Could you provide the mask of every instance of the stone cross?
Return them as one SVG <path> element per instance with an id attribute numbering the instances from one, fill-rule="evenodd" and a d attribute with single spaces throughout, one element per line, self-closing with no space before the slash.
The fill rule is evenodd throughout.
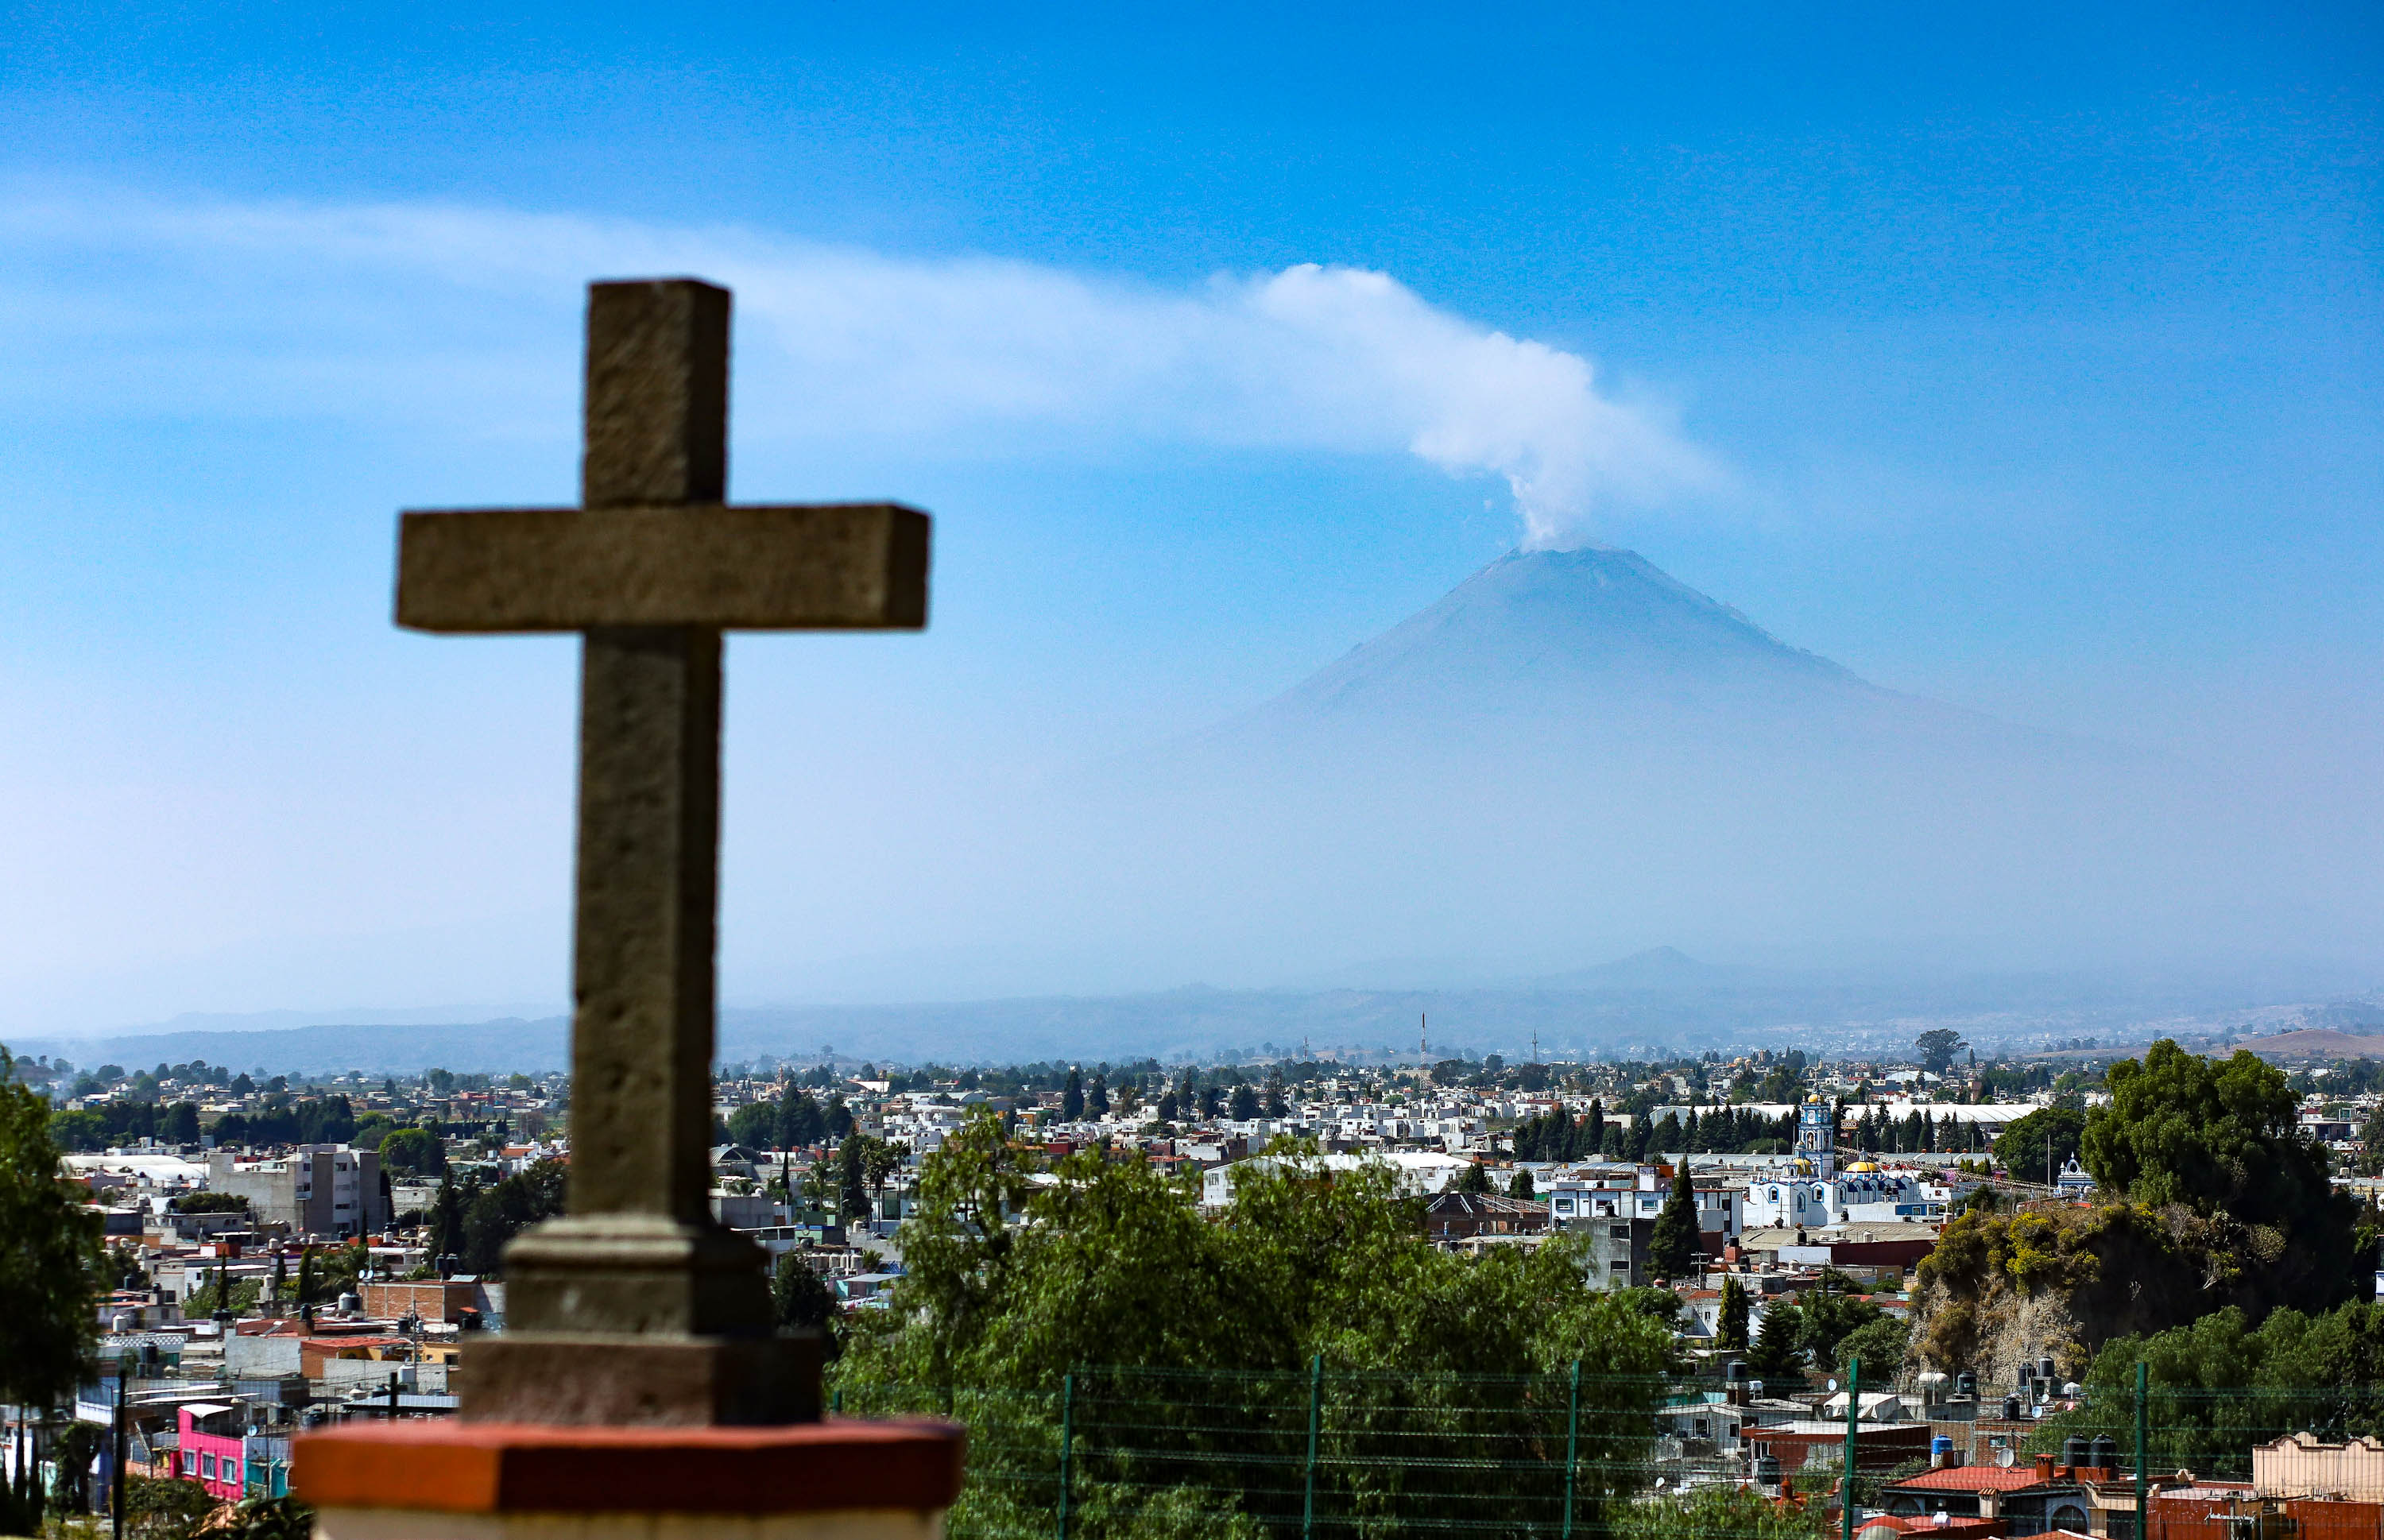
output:
<path id="1" fill-rule="evenodd" d="M 507 1331 L 473 1344 L 463 1362 L 465 1416 L 504 1422 L 693 1423 L 787 1422 L 818 1415 L 818 1342 L 774 1336 L 763 1250 L 713 1221 L 709 1209 L 723 631 L 727 629 L 917 629 L 925 627 L 929 518 L 898 504 L 727 505 L 725 501 L 729 292 L 689 279 L 591 284 L 587 326 L 581 507 L 404 513 L 401 524 L 395 619 L 399 626 L 444 633 L 580 631 L 582 642 L 568 1213 L 519 1236 L 506 1250 Z"/>

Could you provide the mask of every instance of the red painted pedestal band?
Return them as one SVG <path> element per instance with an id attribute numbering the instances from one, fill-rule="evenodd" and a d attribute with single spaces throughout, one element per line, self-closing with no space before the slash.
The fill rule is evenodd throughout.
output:
<path id="1" fill-rule="evenodd" d="M 293 1491 L 316 1508 L 410 1509 L 462 1513 L 677 1512 L 757 1514 L 870 1509 L 942 1510 L 956 1499 L 962 1485 L 965 1438 L 961 1426 L 936 1421 L 812 1422 L 777 1427 L 648 1428 L 580 1427 L 423 1420 L 388 1424 L 356 1424 L 299 1437 L 293 1448 Z"/>

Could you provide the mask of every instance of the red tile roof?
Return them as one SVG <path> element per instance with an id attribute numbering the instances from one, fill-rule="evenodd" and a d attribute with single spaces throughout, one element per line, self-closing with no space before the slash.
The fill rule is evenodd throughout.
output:
<path id="1" fill-rule="evenodd" d="M 1895 1490 L 1908 1490 L 1975 1492 L 2016 1490 L 2039 1484 L 2037 1471 L 2033 1461 L 2008 1467 L 1984 1464 L 1954 1466 L 1924 1472 L 1893 1484 Z"/>

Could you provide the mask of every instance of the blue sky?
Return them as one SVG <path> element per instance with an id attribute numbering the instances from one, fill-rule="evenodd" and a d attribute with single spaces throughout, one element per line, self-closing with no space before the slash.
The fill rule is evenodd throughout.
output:
<path id="1" fill-rule="evenodd" d="M 1431 600 L 1525 534 L 1620 543 L 1868 677 L 2030 722 L 2235 758 L 2263 755 L 2316 807 L 2376 763 L 2383 474 L 2378 20 L 2362 7 L 2021 7 L 1953 18 L 1893 7 L 1226 8 L 795 6 L 516 10 L 13 6 L 0 61 L 0 788 L 16 806 L 0 901 L 0 1025 L 97 1025 L 195 1012 L 554 1000 L 559 993 L 572 660 L 559 642 L 429 642 L 386 626 L 394 509 L 570 497 L 578 281 L 659 262 L 737 282 L 741 311 L 733 491 L 749 500 L 893 494 L 938 514 L 937 626 L 925 639 L 750 639 L 734 651 L 726 958 L 730 993 L 802 989 L 757 960 L 832 906 L 833 873 L 806 876 L 805 808 L 860 830 L 900 826 L 904 800 L 1167 738 L 1261 698 Z"/>

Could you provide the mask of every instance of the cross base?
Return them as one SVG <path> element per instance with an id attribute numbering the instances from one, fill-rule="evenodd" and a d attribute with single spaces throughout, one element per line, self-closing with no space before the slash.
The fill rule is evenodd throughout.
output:
<path id="1" fill-rule="evenodd" d="M 295 1439 L 293 1487 L 317 1512 L 317 1540 L 941 1540 L 943 1514 L 961 1490 L 966 1435 L 954 1424 L 922 1421 L 887 1423 L 838 1421 L 780 1428 L 590 1428 L 437 1421 L 354 1423 Z"/>
<path id="2" fill-rule="evenodd" d="M 508 1324 L 536 1331 L 626 1335 L 651 1332 L 702 1335 L 760 1336 L 770 1332 L 772 1313 L 763 1248 L 751 1239 L 713 1224 L 686 1223 L 660 1215 L 602 1212 L 569 1215 L 547 1222 L 516 1237 L 505 1249 Z"/>
<path id="3" fill-rule="evenodd" d="M 507 1332 L 472 1344 L 462 1392 L 463 1418 L 472 1422 L 695 1428 L 816 1422 L 821 1413 L 822 1342 L 816 1333 L 785 1337 L 711 1337 L 685 1335 Z"/>
<path id="4" fill-rule="evenodd" d="M 750 1239 L 716 1226 L 639 1213 L 568 1215 L 527 1231 L 506 1248 L 508 1331 L 474 1341 L 466 1356 L 462 1415 L 474 1422 L 684 1426 L 787 1423 L 819 1418 L 822 1345 L 816 1335 L 775 1337 L 762 1248 Z"/>

